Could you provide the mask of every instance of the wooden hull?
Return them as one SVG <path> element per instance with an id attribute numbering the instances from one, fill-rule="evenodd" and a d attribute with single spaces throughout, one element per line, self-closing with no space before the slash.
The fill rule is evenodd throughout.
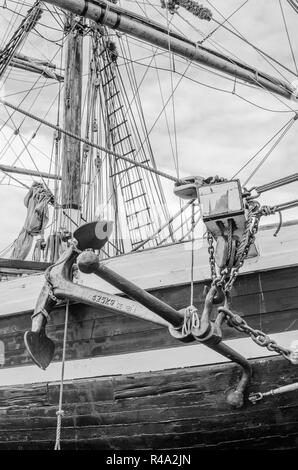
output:
<path id="1" fill-rule="evenodd" d="M 298 444 L 298 403 L 297 392 L 291 392 L 276 398 L 271 397 L 255 405 L 246 402 L 242 409 L 233 411 L 225 401 L 227 393 L 236 383 L 240 372 L 239 366 L 227 363 L 207 364 L 213 359 L 208 356 L 205 364 L 158 371 L 124 374 L 108 374 L 108 366 L 101 363 L 106 357 L 129 362 L 131 355 L 155 353 L 160 353 L 160 368 L 167 368 L 162 362 L 170 351 L 179 358 L 179 352 L 193 351 L 194 346 L 178 342 L 171 337 L 166 329 L 143 321 L 111 314 L 103 316 L 97 311 L 84 305 L 72 305 L 71 309 L 66 357 L 73 364 L 98 358 L 98 369 L 92 372 L 96 377 L 79 378 L 80 372 L 72 379 L 67 379 L 64 391 L 62 445 L 64 449 L 173 449 L 196 448 L 236 449 L 249 448 L 295 448 Z M 57 380 L 40 382 L 40 378 L 38 383 L 0 387 L 0 449 L 52 449 L 54 444 L 59 387 Z M 260 327 L 268 333 L 282 332 L 295 334 L 298 308 L 298 266 L 285 269 L 254 274 L 239 279 L 235 287 L 234 307 L 255 327 Z M 23 344 L 23 331 L 30 326 L 30 314 L 0 319 L 1 339 L 6 343 L 6 359 L 3 371 L 21 374 L 26 369 L 15 366 L 32 364 Z M 253 381 L 248 391 L 264 391 L 298 381 L 298 367 L 276 356 L 253 360 Z M 55 362 L 61 359 L 64 308 L 60 308 L 54 315 L 48 334 L 56 343 Z M 163 289 L 154 293 L 178 308 L 185 304 L 189 287 L 180 285 L 180 289 Z M 224 335 L 232 344 L 242 334 L 225 327 Z M 201 302 L 204 283 L 198 283 L 195 290 L 197 303 Z M 191 353 L 194 364 L 200 362 L 200 349 L 209 350 L 204 346 L 198 345 L 199 350 Z M 259 347 L 260 352 L 266 356 L 269 352 Z M 31 366 L 32 371 L 38 370 L 36 366 Z"/>
<path id="2" fill-rule="evenodd" d="M 165 327 L 124 315 L 112 313 L 103 313 L 98 309 L 82 304 L 75 304 L 70 306 L 70 310 L 66 356 L 66 360 L 77 360 L 154 350 L 165 348 L 190 348 L 184 343 L 180 342 L 173 338 Z M 233 289 L 233 311 L 243 316 L 252 327 L 262 330 L 269 334 L 298 330 L 298 266 L 243 275 L 238 278 Z M 23 337 L 24 333 L 31 325 L 31 311 L 15 315 L 0 317 L 0 339 L 5 349 L 5 360 L 4 367 L 9 367 L 33 364 L 25 348 Z M 56 343 L 54 361 L 60 361 L 62 356 L 62 349 L 64 326 L 65 306 L 61 306 L 54 311 L 47 327 L 48 336 Z M 177 309 L 183 308 L 189 304 L 189 284 L 158 289 L 151 292 Z M 194 289 L 194 303 L 202 310 L 206 282 L 197 282 Z M 231 340 L 242 337 L 243 334 L 224 325 L 223 330 L 223 336 L 225 340 Z M 214 307 L 214 315 L 218 311 Z"/>
<path id="3" fill-rule="evenodd" d="M 141 449 L 283 449 L 298 448 L 298 405 L 297 392 L 269 398 L 255 405 L 248 403 L 241 410 L 234 410 L 228 407 L 225 398 L 239 371 L 233 364 L 188 368 L 161 372 L 89 379 L 66 382 L 64 393 L 64 412 L 62 435 L 62 449 L 132 450 Z M 0 389 L 1 422 L 0 449 L 53 449 L 55 437 L 56 417 L 59 388 L 57 383 L 44 383 L 25 387 L 21 386 Z M 249 391 L 264 390 L 297 381 L 297 369 L 278 358 L 253 360 L 254 377 Z"/>
<path id="4" fill-rule="evenodd" d="M 226 395 L 239 379 L 241 369 L 201 344 L 186 344 L 173 339 L 165 327 L 120 314 L 105 313 L 85 305 L 70 305 L 66 358 L 62 437 L 62 449 L 187 449 L 191 448 L 230 449 L 265 449 L 298 448 L 298 398 L 297 391 L 265 399 L 253 406 L 247 399 L 243 408 L 235 410 L 226 403 Z M 34 366 L 25 348 L 23 338 L 24 331 L 30 328 L 32 309 L 16 313 L 2 314 L 0 304 L 0 341 L 3 357 L 0 373 L 0 449 L 53 449 L 58 402 L 65 306 L 56 309 L 48 326 L 48 334 L 56 344 L 54 361 L 45 372 Z M 297 252 L 287 254 L 289 262 L 283 266 L 256 270 L 240 275 L 233 288 L 233 310 L 243 316 L 250 325 L 264 331 L 287 348 L 298 336 L 298 273 Z M 253 362 L 253 380 L 247 392 L 266 392 L 277 387 L 298 382 L 298 367 L 257 345 L 237 331 L 225 326 L 223 331 L 224 341 Z M 190 287 L 188 282 L 174 284 L 171 280 L 162 286 L 147 289 L 177 309 L 189 306 Z M 202 307 L 204 297 L 205 275 L 195 281 L 195 306 Z"/>

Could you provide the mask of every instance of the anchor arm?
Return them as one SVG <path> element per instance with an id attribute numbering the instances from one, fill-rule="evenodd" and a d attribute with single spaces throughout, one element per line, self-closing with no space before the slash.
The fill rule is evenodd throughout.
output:
<path id="1" fill-rule="evenodd" d="M 217 345 L 208 344 L 208 341 L 204 343 L 205 345 L 234 362 L 238 363 L 242 369 L 241 373 L 241 377 L 237 386 L 227 394 L 227 401 L 232 407 L 239 408 L 243 407 L 244 400 L 244 396 L 245 390 L 251 380 L 252 376 L 252 367 L 248 360 L 236 351 L 223 343 L 215 344 Z"/>
<path id="2" fill-rule="evenodd" d="M 220 312 L 215 322 L 210 321 L 214 301 L 217 291 L 217 286 L 212 286 L 208 292 L 205 301 L 204 309 L 200 321 L 199 327 L 193 328 L 192 332 L 196 339 L 223 356 L 240 365 L 242 369 L 241 377 L 239 382 L 235 389 L 230 391 L 227 396 L 227 402 L 234 407 L 239 408 L 243 405 L 244 399 L 244 392 L 252 377 L 252 368 L 248 360 L 231 348 L 222 342 L 222 337 L 221 326 L 225 316 Z"/>
<path id="3" fill-rule="evenodd" d="M 51 289 L 48 283 L 45 283 L 38 298 L 32 317 L 32 322 L 31 331 L 26 331 L 24 337 L 25 346 L 34 362 L 41 368 L 45 370 L 51 361 L 54 354 L 54 343 L 47 337 L 45 328 L 51 311 L 57 303 L 57 301 L 51 293 Z"/>
<path id="4" fill-rule="evenodd" d="M 193 337 L 187 337 L 198 340 L 203 343 L 208 347 L 232 361 L 238 363 L 242 369 L 242 373 L 241 378 L 235 390 L 228 392 L 227 400 L 230 405 L 238 408 L 243 405 L 245 389 L 251 378 L 252 374 L 252 369 L 248 360 L 228 346 L 221 342 L 222 337 L 219 322 L 211 322 L 210 319 L 212 311 L 214 298 L 217 292 L 217 286 L 212 286 L 206 297 L 204 309 L 200 321 L 200 325 L 198 329 L 193 328 L 192 333 Z M 181 313 L 164 303 L 133 283 L 124 278 L 120 275 L 101 263 L 95 253 L 91 252 L 84 252 L 79 255 L 77 262 L 80 270 L 85 273 L 93 273 L 111 284 L 135 300 L 141 303 L 150 309 L 156 312 L 179 330 L 179 325 L 181 328 Z M 182 339 L 177 331 L 177 338 Z"/>
<path id="5" fill-rule="evenodd" d="M 62 277 L 67 275 L 70 276 L 72 266 L 76 259 L 78 253 L 75 251 L 73 246 L 64 253 L 57 263 L 50 267 L 45 273 L 46 281 L 39 295 L 32 317 L 32 321 L 31 330 L 26 331 L 24 335 L 24 340 L 27 351 L 35 363 L 44 370 L 45 370 L 53 359 L 55 347 L 53 342 L 46 334 L 46 327 L 51 311 L 57 304 L 59 300 L 54 294 L 55 277 L 51 272 L 57 270 L 63 273 Z"/>

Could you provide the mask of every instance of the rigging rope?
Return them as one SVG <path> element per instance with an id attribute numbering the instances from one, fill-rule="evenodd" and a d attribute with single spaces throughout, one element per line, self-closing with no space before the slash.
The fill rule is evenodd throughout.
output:
<path id="1" fill-rule="evenodd" d="M 61 450 L 60 439 L 61 441 L 61 435 L 62 419 L 64 412 L 62 408 L 63 400 L 64 375 L 65 365 L 66 346 L 67 334 L 68 321 L 69 311 L 69 299 L 66 304 L 65 317 L 64 333 L 63 342 L 63 350 L 62 354 L 61 373 L 60 388 L 59 397 L 59 407 L 56 413 L 57 417 L 56 440 L 54 450 Z"/>
<path id="2" fill-rule="evenodd" d="M 243 3 L 226 18 L 224 18 L 223 22 L 216 22 L 218 21 L 214 20 L 213 15 L 211 19 L 217 23 L 218 25 L 217 27 L 204 37 L 202 41 L 200 41 L 200 45 L 201 44 L 211 37 L 214 33 L 220 29 L 224 24 L 225 23 L 241 9 L 248 1 L 249 0 L 245 0 Z"/>
<path id="3" fill-rule="evenodd" d="M 279 187 L 285 185 L 298 181 L 298 173 L 295 173 L 277 180 L 258 186 L 256 186 L 250 189 L 251 192 L 253 189 L 259 194 Z"/>
<path id="4" fill-rule="evenodd" d="M 101 150 L 115 158 L 118 158 L 123 160 L 134 165 L 156 174 L 160 176 L 175 182 L 176 183 L 180 183 L 179 179 L 169 174 L 148 166 L 137 161 L 117 153 L 105 147 L 93 143 L 88 140 L 73 133 L 65 130 L 56 125 L 55 125 L 28 112 L 0 98 L 0 103 L 5 106 L 9 107 L 14 110 L 19 112 L 24 115 L 39 122 L 44 125 L 53 129 L 67 136 L 84 143 L 94 148 Z"/>
<path id="5" fill-rule="evenodd" d="M 239 39 L 252 47 L 256 51 L 261 55 L 265 57 L 280 66 L 280 67 L 296 76 L 297 76 L 297 73 L 289 68 L 273 57 L 261 49 L 256 46 L 241 34 L 239 30 L 235 28 L 235 26 L 228 20 L 232 15 L 226 18 L 218 9 L 207 0 L 210 5 L 219 13 L 224 20 L 225 21 L 221 22 L 213 18 L 212 17 L 212 21 L 219 25 L 217 27 L 221 27 L 232 34 Z M 265 61 L 269 64 L 285 79 L 284 75 L 275 67 L 269 61 Z M 226 26 L 224 22 L 227 22 L 233 27 L 234 31 Z"/>
<path id="6" fill-rule="evenodd" d="M 292 6 L 292 7 L 297 14 L 298 12 L 298 0 L 287 0 L 290 6 Z"/>
<path id="7" fill-rule="evenodd" d="M 194 243 L 195 239 L 194 235 L 195 223 L 195 204 L 196 203 L 192 202 L 191 209 L 192 209 L 191 228 L 191 280 L 190 287 L 191 285 L 190 300 L 190 306 L 194 306 L 194 250 Z"/>
<path id="8" fill-rule="evenodd" d="M 230 94 L 252 105 L 253 106 L 268 112 L 277 113 L 296 113 L 298 110 L 290 108 L 287 110 L 279 110 L 267 108 L 263 106 L 257 104 L 247 99 L 235 92 L 235 90 L 232 91 L 213 86 L 199 81 L 191 77 L 187 76 L 185 72 L 181 73 L 175 69 L 175 74 L 179 75 L 183 78 L 184 77 L 188 80 L 200 85 L 208 88 L 213 90 L 220 91 L 224 93 Z M 236 79 L 231 79 L 213 71 L 205 68 L 197 64 L 191 63 L 191 65 L 207 72 L 211 74 L 219 76 L 226 79 L 227 81 L 231 81 L 234 83 Z M 157 67 L 150 65 L 148 65 L 136 60 L 130 62 L 132 62 L 137 64 L 148 68 L 161 70 L 170 72 L 170 69 L 163 67 Z M 254 88 L 253 86 L 244 82 L 240 85 L 250 88 Z M 183 17 L 179 15 L 184 21 L 186 20 Z M 179 59 L 176 58 L 176 63 Z M 286 104 L 282 102 L 283 106 Z M 124 59 L 126 57 L 120 57 Z"/>
<path id="9" fill-rule="evenodd" d="M 281 141 L 293 125 L 298 118 L 298 114 L 296 114 L 292 119 L 285 129 L 274 144 L 273 144 L 272 148 L 268 151 L 261 161 L 246 180 L 245 181 L 243 185 L 244 186 L 247 184 L 269 157 L 273 151 Z"/>
<path id="10" fill-rule="evenodd" d="M 41 6 L 39 0 L 38 0 L 28 12 L 26 16 L 19 27 L 14 33 L 12 37 L 6 46 L 1 52 L 0 57 L 0 77 L 1 77 L 10 63 L 14 55 L 29 33 L 34 28 L 41 17 L 43 11 Z"/>
<path id="11" fill-rule="evenodd" d="M 132 252 L 138 250 L 144 246 L 147 242 L 154 238 L 164 229 L 176 219 L 182 212 L 186 210 L 187 207 L 195 201 L 193 200 L 189 200 L 183 207 L 179 209 L 179 211 L 172 216 L 163 224 L 159 227 L 157 231 L 150 235 L 147 239 L 143 241 L 138 245 L 132 249 Z"/>
<path id="12" fill-rule="evenodd" d="M 289 109 L 293 109 L 283 101 L 275 94 L 271 91 L 267 89 L 262 85 L 260 85 L 261 88 L 266 91 L 271 95 L 277 100 L 287 107 Z M 258 52 L 264 56 L 266 56 L 266 54 L 262 51 L 257 49 L 253 44 L 248 42 L 242 35 L 239 35 L 240 39 L 242 39 L 250 45 Z M 225 16 L 208 0 L 207 0 L 210 5 L 225 19 Z M 265 59 L 284 79 L 286 78 L 267 60 Z M 231 32 L 231 33 L 237 35 L 233 31 L 229 29 L 224 25 L 221 26 L 226 29 Z M 289 70 L 292 73 L 296 76 L 298 75 L 296 73 Z M 281 84 L 282 88 L 284 88 L 286 84 Z M 235 30 L 239 33 L 239 31 L 232 25 Z M 258 83 L 258 79 L 255 79 L 256 84 Z M 270 57 L 270 59 L 276 62 L 273 58 Z M 230 58 L 231 62 L 235 62 Z M 278 64 L 283 67 L 281 63 Z M 218 22 L 216 23 L 220 24 L 222 23 Z M 288 79 L 287 81 L 289 83 L 290 83 Z"/>
<path id="13" fill-rule="evenodd" d="M 291 53 L 295 68 L 298 76 L 298 70 L 297 63 L 295 57 L 293 48 L 289 32 L 288 28 L 284 11 L 281 1 L 282 0 L 279 0 L 279 3 L 282 15 L 284 25 L 288 40 Z"/>
<path id="14" fill-rule="evenodd" d="M 278 130 L 262 147 L 243 165 L 242 166 L 232 177 L 231 179 L 232 179 L 236 178 L 243 169 L 247 167 L 247 165 L 253 161 L 260 153 L 260 152 L 266 148 L 269 143 L 273 141 L 273 139 L 279 135 L 291 122 L 292 120 L 292 118 Z"/>

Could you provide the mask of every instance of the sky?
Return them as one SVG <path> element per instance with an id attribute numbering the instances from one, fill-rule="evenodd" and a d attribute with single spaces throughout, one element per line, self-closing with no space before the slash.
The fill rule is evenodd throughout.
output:
<path id="1" fill-rule="evenodd" d="M 151 64 L 163 70 L 147 69 L 152 53 L 152 47 L 130 39 L 137 83 L 141 83 L 139 91 L 153 150 L 158 167 L 171 175 L 177 175 L 174 159 L 179 161 L 179 176 L 197 175 L 208 176 L 216 174 L 228 178 L 232 177 L 248 160 L 256 154 L 273 135 L 293 117 L 298 104 L 276 96 L 263 90 L 245 86 L 238 82 L 217 75 L 177 57 L 173 58 L 167 53 L 158 55 Z M 295 72 L 296 65 L 293 60 L 278 0 L 214 0 L 210 2 L 202 0 L 203 4 L 211 9 L 216 20 L 223 21 L 218 11 L 226 18 L 241 7 L 230 19 L 231 24 L 249 41 Z M 52 132 L 31 120 L 25 120 L 16 112 L 5 126 L 9 110 L 0 105 L 0 164 L 13 165 L 16 158 L 21 154 L 16 165 L 34 169 L 37 163 L 40 170 L 49 171 L 51 158 Z M 12 103 L 19 104 L 32 112 L 53 122 L 57 120 L 56 99 L 59 85 L 35 75 L 9 68 L 7 78 L 1 89 L 1 97 Z M 14 240 L 22 227 L 26 214 L 23 199 L 27 190 L 11 180 L 0 176 L 0 215 L 1 221 L 0 252 Z M 219 28 L 203 43 L 206 47 L 235 56 L 244 62 L 290 83 L 295 80 L 295 75 L 268 61 L 249 45 L 241 41 L 223 28 Z M 217 24 L 195 20 L 191 15 L 180 8 L 181 16 L 166 17 L 165 11 L 158 7 L 158 0 L 143 0 L 139 2 L 123 0 L 121 6 L 139 13 L 165 25 L 171 20 L 171 27 L 180 31 L 191 40 L 198 41 L 216 29 Z M 297 172 L 297 126 L 296 122 L 247 185 L 249 187 L 262 184 Z M 49 40 L 61 39 L 61 31 L 50 29 L 41 25 L 36 29 L 43 37 L 31 34 L 22 49 L 22 53 L 60 65 L 59 48 Z M 13 14 L 11 10 L 23 13 L 34 3 L 30 0 L 22 8 L 13 0 L 6 0 L 7 9 L 0 8 L 0 47 L 4 47 L 21 20 L 20 16 Z M 272 205 L 297 198 L 298 182 L 264 194 L 260 202 Z M 298 16 L 285 0 L 281 0 L 294 55 L 298 59 L 297 23 Z M 171 214 L 176 211 L 179 203 L 173 194 L 173 183 L 164 179 L 163 184 Z M 238 175 L 243 184 L 265 155 L 267 148 Z M 57 29 L 58 25 L 47 11 L 40 22 Z M 164 115 L 155 123 L 157 117 L 175 87 L 174 100 L 170 100 Z M 37 129 L 37 134 L 34 140 L 34 148 L 30 143 L 30 155 L 23 147 Z M 298 217 L 298 209 L 284 213 L 284 219 Z M 22 176 L 21 181 L 27 185 L 31 185 L 32 179 Z M 24 89 L 37 88 L 26 99 Z M 267 219 L 266 223 L 279 221 L 276 215 Z M 121 56 L 118 65 L 125 69 Z M 15 128 L 20 129 L 19 135 L 13 135 Z M 7 146 L 11 138 L 13 145 Z"/>

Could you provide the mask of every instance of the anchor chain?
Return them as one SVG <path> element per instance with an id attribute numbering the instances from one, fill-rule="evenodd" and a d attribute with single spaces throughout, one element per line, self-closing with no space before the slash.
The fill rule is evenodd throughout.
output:
<path id="1" fill-rule="evenodd" d="M 260 208 L 260 204 L 256 201 L 249 201 L 248 217 L 247 219 L 246 228 L 243 234 L 242 239 L 237 249 L 236 256 L 236 261 L 234 266 L 221 269 L 219 275 L 217 274 L 215 258 L 214 240 L 212 235 L 209 231 L 207 234 L 208 247 L 210 271 L 211 271 L 212 285 L 216 285 L 226 293 L 230 292 L 242 266 L 248 254 L 249 250 L 255 239 L 258 230 L 260 219 L 262 215 Z"/>
<path id="2" fill-rule="evenodd" d="M 260 207 L 260 204 L 254 200 L 248 201 L 248 214 L 246 226 L 242 238 L 237 249 L 235 265 L 231 268 L 226 267 L 220 271 L 219 276 L 217 273 L 214 252 L 213 237 L 209 231 L 207 234 L 209 261 L 212 281 L 212 285 L 222 289 L 225 299 L 224 305 L 218 308 L 218 313 L 224 315 L 228 325 L 240 332 L 247 334 L 258 345 L 262 347 L 266 347 L 269 351 L 273 351 L 279 354 L 292 363 L 297 365 L 297 359 L 291 350 L 278 345 L 276 341 L 271 338 L 262 331 L 251 327 L 247 323 L 241 316 L 232 312 L 228 307 L 230 299 L 230 292 L 242 266 L 248 254 L 250 247 L 255 240 L 261 217 L 267 213 L 266 207 Z"/>
<path id="3" fill-rule="evenodd" d="M 258 345 L 262 347 L 266 347 L 270 351 L 276 352 L 292 362 L 291 357 L 291 350 L 283 347 L 277 344 L 278 343 L 263 332 L 263 331 L 250 327 L 244 319 L 240 315 L 233 313 L 226 305 L 218 308 L 218 311 L 226 316 L 227 320 L 227 324 L 231 327 L 250 336 L 253 341 Z"/>

